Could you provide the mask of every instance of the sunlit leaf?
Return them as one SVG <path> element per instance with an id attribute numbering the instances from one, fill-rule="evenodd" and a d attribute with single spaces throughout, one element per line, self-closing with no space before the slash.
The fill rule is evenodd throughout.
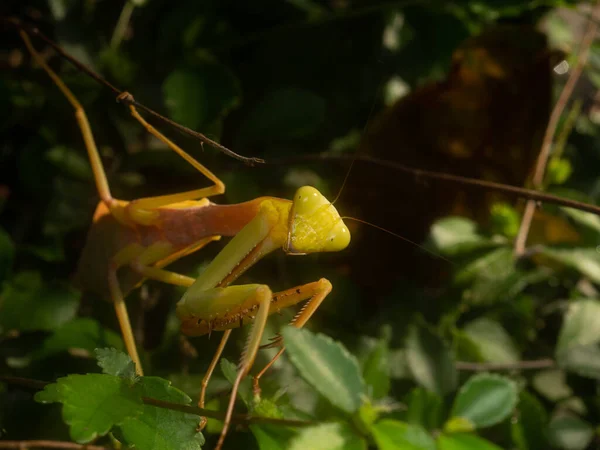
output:
<path id="1" fill-rule="evenodd" d="M 307 449 L 316 450 L 367 450 L 367 443 L 360 435 L 356 434 L 348 425 L 340 423 L 327 423 L 302 429 L 290 442 L 288 450 L 303 450 Z"/>
<path id="2" fill-rule="evenodd" d="M 143 405 L 142 414 L 125 419 L 120 426 L 121 431 L 127 442 L 137 448 L 147 450 L 200 450 L 204 442 L 204 436 L 196 430 L 200 420 L 199 416 L 149 405 Z M 143 396 L 162 401 L 190 406 L 191 400 L 186 394 L 172 386 L 168 381 L 158 377 L 142 377 L 138 384 Z"/>
<path id="3" fill-rule="evenodd" d="M 115 376 L 104 374 L 87 374 L 85 375 L 71 375 L 67 377 L 58 379 L 56 383 L 48 385 L 44 390 L 37 393 L 35 397 L 36 401 L 43 403 L 59 402 L 63 404 L 62 412 L 64 421 L 70 426 L 70 434 L 73 440 L 80 443 L 87 443 L 99 436 L 104 436 L 113 426 L 121 424 L 128 418 L 142 413 L 143 406 L 139 389 L 135 385 L 131 387 L 126 380 Z"/>
<path id="4" fill-rule="evenodd" d="M 512 412 L 517 402 L 517 387 L 513 381 L 505 377 L 489 374 L 479 374 L 471 377 L 460 389 L 454 401 L 452 416 L 465 419 L 478 428 L 488 427 L 496 424 L 507 418 Z"/>
<path id="5" fill-rule="evenodd" d="M 130 381 L 134 381 L 136 377 L 135 364 L 127 354 L 113 348 L 97 348 L 95 352 L 98 364 L 103 370 L 104 373 L 120 377 Z"/>
<path id="6" fill-rule="evenodd" d="M 600 378 L 600 300 L 585 299 L 571 303 L 567 312 L 560 332 L 556 349 L 557 362 L 564 368 L 589 377 Z"/>
<path id="7" fill-rule="evenodd" d="M 436 450 L 436 445 L 434 439 L 422 428 L 418 426 L 394 420 L 387 419 L 378 422 L 372 426 L 372 431 L 379 450 Z"/>
<path id="8" fill-rule="evenodd" d="M 466 434 L 456 433 L 454 434 L 443 434 L 439 436 L 437 442 L 438 445 L 437 450 L 502 450 L 501 448 L 490 442 L 472 434 Z"/>
<path id="9" fill-rule="evenodd" d="M 493 243 L 487 238 L 477 233 L 477 225 L 472 221 L 468 219 L 460 217 L 448 217 L 437 221 L 431 228 L 430 233 L 430 238 L 436 250 L 446 255 L 457 255 L 467 253 L 473 250 L 485 247 L 497 245 Z"/>
<path id="10" fill-rule="evenodd" d="M 485 317 L 482 317 L 471 322 L 466 325 L 463 330 L 477 348 L 483 361 L 505 363 L 518 361 L 520 357 L 519 353 L 515 345 L 510 336 L 506 331 L 499 323 Z"/>
<path id="11" fill-rule="evenodd" d="M 423 326 L 419 326 L 415 325 L 410 328 L 406 343 L 407 351 L 407 359 L 411 372 L 418 383 L 427 389 L 440 395 L 444 395 L 452 391 L 456 388 L 457 380 L 457 373 L 453 356 L 451 351 L 441 338 Z"/>
<path id="12" fill-rule="evenodd" d="M 567 450 L 582 450 L 588 447 L 594 435 L 594 430 L 590 424 L 574 416 L 561 416 L 551 420 L 547 430 L 548 439 L 552 446 Z"/>
<path id="13" fill-rule="evenodd" d="M 574 248 L 576 249 L 566 248 L 557 249 L 549 248 L 542 248 L 541 254 L 558 262 L 559 262 L 567 267 L 575 270 L 587 277 L 592 281 L 596 283 L 600 283 L 600 254 L 596 248 Z"/>
<path id="14" fill-rule="evenodd" d="M 357 361 L 341 344 L 322 334 L 315 334 L 305 329 L 298 329 L 289 325 L 282 332 L 290 359 L 301 375 L 311 386 L 334 405 L 346 412 L 351 413 L 356 411 L 359 407 L 365 394 L 365 385 L 361 375 Z"/>

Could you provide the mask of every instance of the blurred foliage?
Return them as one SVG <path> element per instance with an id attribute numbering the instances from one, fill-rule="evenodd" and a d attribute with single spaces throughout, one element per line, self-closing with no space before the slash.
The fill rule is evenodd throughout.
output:
<path id="1" fill-rule="evenodd" d="M 598 448 L 600 357 L 600 218 L 589 213 L 547 205 L 535 215 L 526 256 L 516 259 L 511 246 L 520 224 L 523 203 L 495 194 L 412 178 L 356 161 L 349 172 L 349 160 L 245 166 L 159 122 L 151 121 L 227 182 L 227 194 L 214 199 L 217 203 L 240 202 L 267 194 L 289 198 L 297 187 L 309 183 L 336 200 L 337 209 L 424 245 L 415 246 L 366 225 L 348 221 L 354 238 L 347 251 L 293 259 L 278 252 L 258 264 L 238 282 L 266 283 L 277 290 L 327 277 L 335 288 L 303 331 L 284 326 L 295 314 L 290 310 L 270 318 L 264 338 L 282 333 L 289 350 L 261 379 L 261 396 L 254 395 L 250 378 L 243 381 L 236 410 L 273 418 L 311 421 L 306 428 L 257 423 L 231 429 L 224 448 L 346 450 L 378 448 L 384 450 L 577 449 Z M 575 0 L 380 1 L 308 0 L 238 2 L 231 0 L 143 1 L 35 0 L 2 3 L 0 12 L 33 23 L 75 57 L 144 104 L 244 155 L 274 160 L 327 152 L 350 157 L 358 152 L 414 166 L 526 186 L 551 108 L 572 66 L 589 8 Z M 195 403 L 203 376 L 219 339 L 181 337 L 173 309 L 183 290 L 149 281 L 127 298 L 147 377 L 136 377 L 122 344 L 111 305 L 71 283 L 98 198 L 72 109 L 44 72 L 33 63 L 14 29 L 4 27 L 2 32 L 0 111 L 0 440 L 71 440 L 117 448 L 119 443 L 141 449 L 214 448 L 221 423 L 211 418 L 202 434 L 195 431 L 199 416 L 144 404 L 144 397 L 185 405 Z M 193 189 L 204 183 L 190 166 L 145 132 L 111 93 L 55 55 L 37 38 L 34 44 L 86 107 L 115 198 L 132 199 Z M 549 192 L 594 204 L 600 195 L 600 118 L 595 92 L 600 86 L 600 45 L 595 42 L 583 76 L 561 122 L 544 184 Z M 207 390 L 209 409 L 225 409 L 245 333 L 237 330 Z M 219 242 L 172 265 L 173 270 L 195 277 L 223 246 Z M 15 382 L 16 377 L 50 382 L 38 393 Z M 275 349 L 260 350 L 253 373 L 274 355 Z"/>

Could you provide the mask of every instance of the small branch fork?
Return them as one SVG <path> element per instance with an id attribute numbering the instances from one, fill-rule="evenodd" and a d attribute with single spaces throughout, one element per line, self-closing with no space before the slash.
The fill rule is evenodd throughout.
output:
<path id="1" fill-rule="evenodd" d="M 539 190 L 543 189 L 545 172 L 549 159 L 554 138 L 560 119 L 565 108 L 580 77 L 589 55 L 589 51 L 598 30 L 598 25 L 597 21 L 600 17 L 600 1 L 598 1 L 594 7 L 585 33 L 581 41 L 579 53 L 576 64 L 575 64 L 551 114 L 543 140 L 542 146 L 537 160 L 532 182 L 534 189 Z M 526 204 L 523 215 L 519 231 L 516 237 L 514 246 L 516 258 L 522 256 L 525 252 L 525 247 L 530 227 L 536 207 L 536 202 L 530 199 Z"/>
<path id="2" fill-rule="evenodd" d="M 253 157 L 247 157 L 240 155 L 202 134 L 179 124 L 160 114 L 138 102 L 130 95 L 125 95 L 121 100 L 122 103 L 134 106 L 150 115 L 171 126 L 183 133 L 193 137 L 217 149 L 228 156 L 243 162 L 248 165 L 252 166 L 256 164 L 264 163 L 264 159 Z M 99 83 L 113 91 L 118 97 L 125 93 L 113 85 L 101 76 L 90 69 L 65 51 L 49 38 L 40 32 L 38 28 L 24 23 L 13 17 L 0 17 L 0 23 L 15 27 L 25 32 L 42 40 L 56 51 L 62 57 L 67 60 L 79 70 L 85 73 Z"/>

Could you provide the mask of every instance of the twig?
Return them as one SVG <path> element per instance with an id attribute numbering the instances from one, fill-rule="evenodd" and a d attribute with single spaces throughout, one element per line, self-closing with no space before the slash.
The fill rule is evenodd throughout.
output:
<path id="1" fill-rule="evenodd" d="M 0 17 L 0 22 L 17 28 L 31 35 L 38 37 L 51 47 L 62 57 L 67 60 L 79 70 L 85 73 L 96 81 L 114 92 L 119 98 L 124 92 L 113 85 L 101 76 L 93 71 L 73 57 L 35 27 L 23 23 L 18 19 L 11 17 Z M 202 134 L 179 124 L 156 112 L 135 100 L 131 94 L 122 99 L 123 104 L 130 104 L 176 129 L 181 132 L 197 139 L 217 149 L 223 153 L 233 158 L 241 161 L 251 166 L 260 163 L 264 163 L 264 160 L 260 158 L 242 156 Z"/>
<path id="2" fill-rule="evenodd" d="M 450 174 L 414 168 L 392 161 L 377 158 L 366 155 L 344 155 L 323 153 L 319 154 L 280 158 L 267 161 L 266 165 L 281 165 L 301 162 L 334 160 L 339 161 L 355 160 L 393 169 L 410 174 L 417 178 L 426 178 L 434 180 L 458 184 L 469 187 L 476 187 L 528 199 L 537 202 L 545 202 L 568 207 L 600 215 L 600 206 L 594 205 L 557 196 L 543 192 L 514 186 Z"/>
<path id="3" fill-rule="evenodd" d="M 598 1 L 592 12 L 591 19 L 581 42 L 577 62 L 573 68 L 566 83 L 552 112 L 546 130 L 543 140 L 542 146 L 537 160 L 532 182 L 534 188 L 540 190 L 543 188 L 544 175 L 550 154 L 554 137 L 563 111 L 570 98 L 583 70 L 588 58 L 589 51 L 595 37 L 598 27 L 596 21 L 600 15 L 600 1 Z M 535 210 L 536 206 L 534 201 L 529 200 L 526 204 L 518 234 L 515 239 L 515 256 L 520 257 L 524 252 L 527 238 Z"/>
<path id="4" fill-rule="evenodd" d="M 196 407 L 169 402 L 147 397 L 142 397 L 143 404 L 200 416 L 208 417 L 220 420 L 224 419 L 225 413 Z M 271 418 L 244 414 L 237 414 L 232 416 L 232 422 L 248 424 L 272 424 L 284 426 L 302 427 L 315 425 L 318 422 L 310 421 Z M 4 382 L 15 385 L 38 390 L 42 389 L 50 383 L 44 381 L 18 377 L 0 376 L 0 382 Z"/>
<path id="5" fill-rule="evenodd" d="M 63 441 L 39 440 L 26 440 L 22 441 L 0 441 L 0 448 L 9 449 L 18 449 L 25 450 L 33 448 L 43 448 L 66 449 L 96 450 L 109 450 L 108 447 L 94 445 L 80 444 Z"/>
<path id="6" fill-rule="evenodd" d="M 551 359 L 542 359 L 538 360 L 531 360 L 519 361 L 512 363 L 485 363 L 463 362 L 460 361 L 456 363 L 457 370 L 468 371 L 501 371 L 524 370 L 530 370 L 554 368 L 556 365 L 555 361 Z"/>

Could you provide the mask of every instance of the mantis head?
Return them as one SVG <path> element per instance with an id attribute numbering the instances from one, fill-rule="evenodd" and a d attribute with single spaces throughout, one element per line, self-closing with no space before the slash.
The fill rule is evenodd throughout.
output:
<path id="1" fill-rule="evenodd" d="M 346 248 L 350 241 L 350 233 L 335 207 L 314 187 L 305 186 L 298 189 L 294 195 L 292 207 L 289 216 L 289 221 L 287 241 L 284 247 L 284 251 L 289 254 L 304 254 L 320 252 L 331 252 L 340 251 Z"/>

